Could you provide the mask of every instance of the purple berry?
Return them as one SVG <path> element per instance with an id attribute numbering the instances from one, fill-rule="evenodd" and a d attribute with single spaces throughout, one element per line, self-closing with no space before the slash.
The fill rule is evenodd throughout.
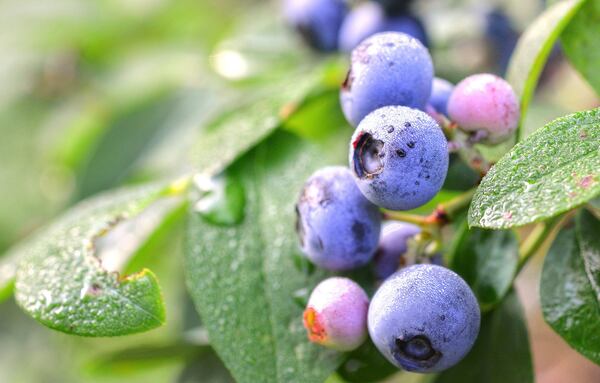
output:
<path id="1" fill-rule="evenodd" d="M 446 116 L 448 115 L 447 107 L 449 98 L 454 88 L 453 84 L 446 80 L 441 78 L 435 77 L 433 80 L 431 96 L 430 97 L 429 103 L 437 112 L 442 114 Z"/>
<path id="2" fill-rule="evenodd" d="M 464 280 L 454 272 L 444 267 L 432 265 L 415 265 L 399 271 L 384 282 L 373 297 L 368 314 L 368 327 L 371 338 L 381 353 L 393 364 L 408 371 L 421 372 L 439 372 L 456 364 L 466 355 L 473 345 L 478 335 L 480 324 L 480 310 L 475 296 Z"/>
<path id="3" fill-rule="evenodd" d="M 405 33 L 419 40 L 423 45 L 427 46 L 427 36 L 423 24 L 415 16 L 408 14 L 403 14 L 395 16 L 388 16 L 382 6 L 375 2 L 366 2 L 361 4 L 352 10 L 345 19 L 341 27 L 339 35 L 339 46 L 340 50 L 348 52 L 355 48 L 365 39 L 377 33 L 386 32 L 400 32 Z"/>
<path id="4" fill-rule="evenodd" d="M 377 110 L 366 117 L 360 124 L 353 135 L 350 147 L 349 161 L 358 186 L 366 198 L 378 206 L 393 210 L 410 210 L 423 205 L 432 199 L 443 185 L 448 169 L 449 157 L 446 138 L 437 123 L 427 114 L 418 110 L 400 106 L 389 106 Z"/>
<path id="5" fill-rule="evenodd" d="M 428 51 L 418 40 L 403 33 L 393 32 L 386 32 L 373 35 L 364 41 L 353 50 L 351 57 L 351 66 L 341 90 L 340 97 L 343 112 L 349 122 L 355 127 L 366 116 L 373 111 L 384 106 L 397 105 L 408 106 L 413 108 L 424 109 L 430 95 L 433 76 L 433 64 Z"/>
<path id="6" fill-rule="evenodd" d="M 520 112 L 518 99 L 511 86 L 506 81 L 499 77 L 491 74 L 477 74 L 466 78 L 457 84 L 448 102 L 448 112 L 451 119 L 463 130 L 468 132 L 482 134 L 485 142 L 493 144 L 501 142 L 509 138 L 519 124 Z"/>
<path id="7" fill-rule="evenodd" d="M 284 14 L 289 24 L 295 28 L 309 45 L 318 50 L 327 52 L 336 50 L 339 31 L 342 23 L 348 11 L 347 3 L 343 0 L 284 0 Z"/>
<path id="8" fill-rule="evenodd" d="M 344 167 L 326 167 L 314 173 L 305 184 L 297 205 L 297 228 L 302 249 L 306 256 L 314 263 L 324 268 L 332 270 L 347 270 L 359 267 L 368 263 L 372 258 L 376 250 L 379 238 L 381 222 L 381 214 L 378 209 L 365 198 L 357 187 L 350 170 Z"/>
<path id="9" fill-rule="evenodd" d="M 381 280 L 385 279 L 402 267 L 407 265 L 409 261 L 405 258 L 408 247 L 408 241 L 422 230 L 416 225 L 403 222 L 391 222 L 383 225 L 381 237 L 377 251 L 373 260 L 373 267 L 376 277 Z"/>
<path id="10" fill-rule="evenodd" d="M 308 337 L 310 341 L 341 351 L 350 351 L 361 345 L 367 337 L 367 315 L 369 304 L 368 297 L 362 288 L 350 279 L 338 277 L 334 277 L 322 281 L 312 292 L 303 315 L 303 323 L 308 332 Z"/>

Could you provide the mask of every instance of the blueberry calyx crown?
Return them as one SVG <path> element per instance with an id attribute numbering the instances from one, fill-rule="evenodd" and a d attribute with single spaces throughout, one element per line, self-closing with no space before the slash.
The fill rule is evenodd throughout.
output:
<path id="1" fill-rule="evenodd" d="M 374 137 L 369 133 L 364 132 L 359 135 L 353 144 L 355 148 L 353 161 L 354 165 L 354 171 L 359 178 L 370 178 L 383 171 L 384 166 L 381 160 L 385 155 L 383 149 L 384 145 L 383 141 L 372 138 Z"/>
<path id="2" fill-rule="evenodd" d="M 433 348 L 429 339 L 423 335 L 417 335 L 405 340 L 401 337 L 395 339 L 395 343 L 392 347 L 392 354 L 397 361 L 408 371 L 416 370 L 420 370 L 424 368 L 429 368 L 433 366 L 439 361 L 442 356 L 440 352 Z"/>

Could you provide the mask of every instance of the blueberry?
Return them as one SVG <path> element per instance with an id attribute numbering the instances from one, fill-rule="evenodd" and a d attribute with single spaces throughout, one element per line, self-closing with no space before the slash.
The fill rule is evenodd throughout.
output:
<path id="1" fill-rule="evenodd" d="M 368 114 L 381 107 L 391 105 L 400 105 L 423 109 L 428 101 L 431 91 L 433 75 L 433 64 L 428 51 L 418 40 L 403 33 L 393 32 L 386 32 L 373 35 L 365 40 L 354 49 L 351 56 L 351 66 L 341 90 L 340 97 L 343 112 L 349 122 L 355 127 Z"/>
<path id="2" fill-rule="evenodd" d="M 519 35 L 509 17 L 502 9 L 498 8 L 491 11 L 486 14 L 486 23 L 485 36 L 490 44 L 500 73 L 505 73 L 510 61 L 510 59 L 518 41 Z"/>
<path id="3" fill-rule="evenodd" d="M 385 279 L 394 273 L 402 266 L 406 266 L 409 261 L 406 258 L 406 253 L 408 249 L 408 240 L 413 237 L 421 231 L 419 227 L 415 225 L 403 222 L 391 222 L 383 225 L 381 237 L 377 251 L 373 260 L 373 267 L 376 277 L 381 280 Z"/>
<path id="4" fill-rule="evenodd" d="M 463 130 L 484 137 L 484 142 L 493 144 L 501 142 L 510 137 L 519 124 L 520 112 L 518 99 L 511 86 L 504 79 L 492 74 L 476 74 L 466 78 L 456 85 L 450 97 L 448 104 L 449 117 Z"/>
<path id="5" fill-rule="evenodd" d="M 310 46 L 318 50 L 327 52 L 336 50 L 337 46 L 338 36 L 341 25 L 348 11 L 348 6 L 344 0 L 284 0 L 284 15 L 290 25 L 296 29 Z"/>
<path id="6" fill-rule="evenodd" d="M 473 345 L 479 332 L 480 322 L 480 310 L 475 296 L 464 280 L 454 272 L 444 267 L 433 265 L 415 265 L 398 271 L 384 282 L 373 297 L 368 314 L 368 327 L 371 338 L 381 353 L 392 363 L 398 367 L 412 372 L 439 372 L 456 364 L 466 355 Z"/>
<path id="7" fill-rule="evenodd" d="M 369 301 L 365 291 L 357 284 L 350 279 L 338 277 L 332 277 L 321 282 L 312 292 L 303 315 L 303 323 L 308 332 L 309 340 L 316 343 L 341 351 L 351 351 L 363 343 L 367 335 L 367 316 Z"/>
<path id="8" fill-rule="evenodd" d="M 345 19 L 340 30 L 339 37 L 339 46 L 340 50 L 349 52 L 362 42 L 363 40 L 376 33 L 392 31 L 405 33 L 419 40 L 423 45 L 427 46 L 427 36 L 423 25 L 417 17 L 409 14 L 403 14 L 395 16 L 388 16 L 385 12 L 384 8 L 379 4 L 374 2 L 366 2 L 361 4 L 352 10 Z"/>
<path id="9" fill-rule="evenodd" d="M 297 204 L 297 229 L 300 239 L 302 250 L 311 261 L 321 267 L 332 270 L 347 270 L 359 267 L 369 262 L 372 258 L 377 247 L 380 232 L 381 220 L 381 214 L 376 206 L 370 203 L 360 192 L 349 169 L 342 167 L 326 167 L 314 173 L 305 184 Z"/>
<path id="10" fill-rule="evenodd" d="M 389 106 L 377 110 L 367 116 L 360 124 L 353 135 L 350 147 L 349 161 L 359 188 L 368 200 L 381 207 L 394 210 L 410 210 L 423 205 L 432 199 L 442 187 L 448 170 L 449 157 L 446 138 L 438 124 L 428 115 L 418 110 L 400 106 Z"/>
<path id="11" fill-rule="evenodd" d="M 436 111 L 446 116 L 448 115 L 447 107 L 450 96 L 454 88 L 453 84 L 446 80 L 441 78 L 436 77 L 433 79 L 431 95 L 429 100 L 429 104 L 433 106 Z"/>

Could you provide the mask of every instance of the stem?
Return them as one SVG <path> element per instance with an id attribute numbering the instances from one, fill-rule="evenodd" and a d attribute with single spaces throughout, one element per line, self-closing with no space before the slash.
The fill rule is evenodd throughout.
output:
<path id="1" fill-rule="evenodd" d="M 535 255 L 544 243 L 550 233 L 557 225 L 563 221 L 564 216 L 558 216 L 537 224 L 533 230 L 523 242 L 519 249 L 519 255 L 520 253 L 519 262 L 517 268 L 517 275 L 533 255 Z"/>
<path id="2" fill-rule="evenodd" d="M 469 206 L 476 189 L 471 189 L 444 203 L 438 205 L 438 206 L 429 216 L 425 216 L 398 211 L 394 211 L 384 210 L 384 219 L 403 221 L 421 226 L 442 226 L 452 221 L 460 214 L 466 210 Z"/>
<path id="3" fill-rule="evenodd" d="M 430 224 L 427 220 L 427 217 L 415 214 L 407 213 L 400 211 L 389 211 L 385 210 L 383 214 L 384 214 L 384 219 L 401 221 L 421 226 L 426 226 Z"/>

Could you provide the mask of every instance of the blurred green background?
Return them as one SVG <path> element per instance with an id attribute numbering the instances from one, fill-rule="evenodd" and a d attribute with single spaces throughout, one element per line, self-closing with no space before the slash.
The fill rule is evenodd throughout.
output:
<path id="1" fill-rule="evenodd" d="M 81 198 L 118 186 L 180 174 L 188 170 L 187 151 L 204 124 L 224 110 L 256 97 L 274 81 L 285 81 L 285 76 L 322 58 L 304 47 L 279 19 L 278 2 L 230 0 L 53 0 L 0 0 L 0 211 L 0 255 Z M 212 353 L 183 285 L 179 238 L 175 231 L 156 245 L 155 256 L 146 265 L 156 271 L 164 290 L 168 313 L 168 325 L 151 333 L 115 339 L 87 339 L 68 336 L 44 328 L 22 313 L 11 299 L 0 304 L 0 382 L 222 382 L 230 379 L 219 360 Z M 423 19 L 430 36 L 437 73 L 455 82 L 470 73 L 485 71 L 501 72 L 496 54 L 485 36 L 486 15 L 493 9 L 502 9 L 509 17 L 516 31 L 522 31 L 544 6 L 542 1 L 426 1 L 417 1 L 416 13 Z M 557 53 L 546 71 L 541 88 L 530 111 L 525 127 L 532 130 L 562 114 L 599 105 L 594 93 Z M 578 358 L 543 330 L 534 296 L 537 274 L 529 273 L 519 279 L 519 290 L 526 304 L 534 341 L 533 350 L 540 381 L 555 381 L 560 375 L 543 378 L 550 364 L 544 350 L 573 359 L 568 370 L 593 371 L 584 378 L 599 377 L 598 369 Z"/>

